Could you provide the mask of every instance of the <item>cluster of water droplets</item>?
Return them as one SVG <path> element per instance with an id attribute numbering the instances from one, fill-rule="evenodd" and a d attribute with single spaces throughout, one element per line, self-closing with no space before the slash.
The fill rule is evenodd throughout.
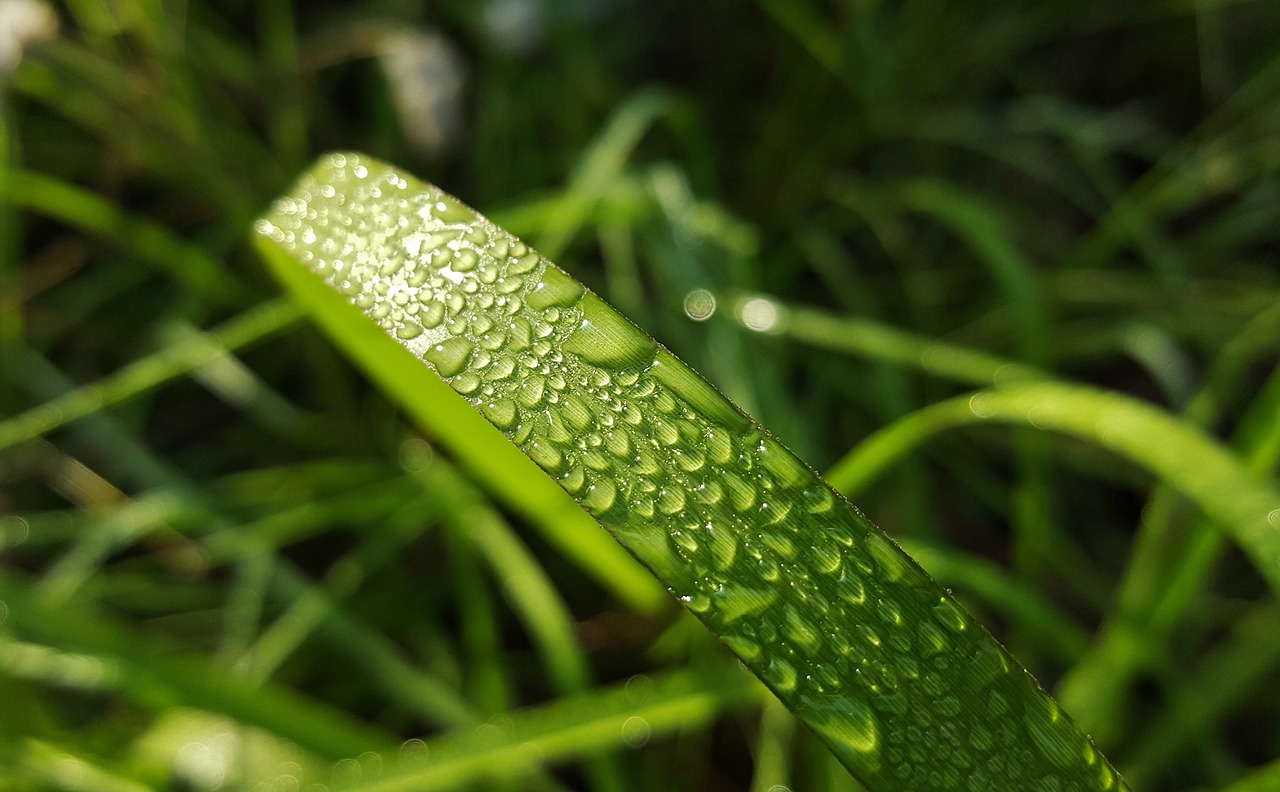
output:
<path id="1" fill-rule="evenodd" d="M 1017 713 L 1027 699 L 1054 706 L 990 639 L 908 559 L 851 506 L 687 367 L 559 269 L 451 197 L 378 164 L 340 153 L 325 160 L 259 224 L 259 231 L 309 267 L 421 358 L 610 530 L 775 691 L 794 703 L 798 714 L 866 781 L 882 778 L 905 788 L 947 790 L 1017 788 L 1047 792 L 1111 788 L 1117 783 L 1107 764 L 1055 710 Z M 1019 722 L 1036 732 L 1041 756 L 1021 756 L 1005 732 Z"/>

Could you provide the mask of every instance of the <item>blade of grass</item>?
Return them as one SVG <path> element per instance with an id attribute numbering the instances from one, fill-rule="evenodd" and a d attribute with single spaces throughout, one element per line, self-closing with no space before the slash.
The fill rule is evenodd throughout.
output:
<path id="1" fill-rule="evenodd" d="M 23 762 L 35 776 L 53 788 L 67 792 L 150 792 L 156 788 L 135 779 L 121 775 L 118 770 L 104 766 L 100 759 L 69 750 L 65 747 L 34 740 L 26 740 L 21 754 Z"/>
<path id="2" fill-rule="evenodd" d="M 281 300 L 256 306 L 212 331 L 213 339 L 206 338 L 203 334 L 192 336 L 130 364 L 116 373 L 93 384 L 85 386 L 0 422 L 0 450 L 28 441 L 104 408 L 129 399 L 194 371 L 230 351 L 261 341 L 294 325 L 302 315 L 298 308 L 287 301 Z"/>
<path id="3" fill-rule="evenodd" d="M 1142 779 L 1143 788 L 1151 788 L 1169 776 L 1168 769 L 1161 771 L 1168 758 L 1196 748 L 1195 743 L 1204 730 L 1219 727 L 1226 716 L 1238 709 L 1243 699 L 1265 693 L 1276 668 L 1280 666 L 1280 613 L 1274 605 L 1268 603 L 1242 618 L 1236 626 L 1226 645 L 1209 654 L 1189 678 L 1178 682 L 1170 692 L 1172 702 L 1165 716 L 1137 741 L 1129 762 L 1134 779 Z"/>
<path id="4" fill-rule="evenodd" d="M 764 692 L 749 677 L 728 667 L 716 674 L 684 672 L 648 679 L 641 685 L 624 685 L 601 689 L 507 716 L 500 725 L 447 735 L 426 742 L 419 767 L 411 760 L 401 769 L 372 782 L 351 787 L 347 792 L 414 792 L 425 789 L 448 789 L 465 783 L 518 776 L 542 765 L 588 755 L 606 748 L 628 745 L 629 740 L 696 728 L 726 710 L 758 702 Z"/>
<path id="5" fill-rule="evenodd" d="M 602 197 L 612 182 L 620 176 L 629 155 L 653 123 L 666 110 L 667 98 L 661 92 L 647 91 L 638 94 L 619 109 L 576 167 L 561 201 L 557 202 L 557 211 L 548 217 L 545 228 L 538 238 L 538 247 L 551 256 L 560 255 L 581 227 L 594 203 Z"/>
<path id="6" fill-rule="evenodd" d="M 327 155 L 257 226 L 257 243 L 278 278 L 301 294 L 350 354 L 377 356 L 364 362 L 401 401 L 422 400 L 414 391 L 432 389 L 436 421 L 456 422 L 457 453 L 482 446 L 496 457 L 505 434 L 647 566 L 819 736 L 870 790 L 965 789 L 973 782 L 1012 787 L 1043 783 L 1073 790 L 1124 789 L 1124 784 L 1071 721 L 998 644 L 886 537 L 782 446 L 682 363 L 558 268 L 445 193 L 355 153 Z M 926 722 L 927 732 L 907 728 L 908 718 Z M 476 410 L 501 433 L 476 423 Z"/>
<path id="7" fill-rule="evenodd" d="M 1162 656 L 1174 626 L 1199 594 L 1224 546 L 1223 535 L 1203 519 L 1194 522 L 1185 536 L 1175 528 L 1178 505 L 1175 491 L 1166 485 L 1154 494 L 1144 513 L 1126 574 L 1119 588 L 1115 609 L 1099 630 L 1099 639 L 1062 681 L 1062 698 L 1078 703 L 1082 718 L 1104 739 L 1109 739 L 1126 691 L 1140 667 Z M 1280 369 L 1276 370 L 1236 431 L 1233 445 L 1248 473 L 1260 479 L 1271 476 L 1280 457 Z M 1217 412 L 1221 396 L 1214 391 L 1242 376 L 1245 359 L 1238 365 L 1223 365 L 1187 409 L 1188 419 L 1195 424 L 1209 424 Z M 1229 343 L 1218 360 L 1225 364 L 1233 357 Z"/>
<path id="8" fill-rule="evenodd" d="M 586 655 L 575 636 L 572 615 L 534 556 L 500 515 L 485 505 L 478 492 L 444 461 L 439 459 L 415 472 L 427 491 L 439 493 L 442 510 L 469 539 L 492 568 L 512 606 L 520 616 L 542 657 L 545 666 L 561 694 L 581 693 L 591 686 L 591 675 Z M 595 789 L 621 791 L 622 785 L 620 769 L 609 757 L 592 757 L 586 768 Z"/>
<path id="9" fill-rule="evenodd" d="M 1270 483 L 1250 474 L 1230 451 L 1197 430 L 1153 406 L 1121 394 L 1087 387 L 1045 382 L 1011 386 L 979 392 L 931 405 L 872 435 L 836 465 L 828 476 L 833 486 L 842 492 L 856 493 L 889 466 L 932 437 L 951 428 L 983 422 L 1011 423 L 1069 434 L 1119 454 L 1146 469 L 1196 503 L 1203 512 L 1230 533 L 1276 592 L 1280 592 L 1280 495 Z"/>
<path id="10" fill-rule="evenodd" d="M 237 303 L 246 296 L 247 290 L 231 276 L 217 259 L 177 236 L 165 226 L 125 212 L 106 199 L 89 191 L 42 174 L 11 169 L 0 183 L 0 201 L 45 215 L 83 231 L 115 242 L 190 288 L 194 293 L 206 295 L 221 302 Z"/>
<path id="11" fill-rule="evenodd" d="M 225 676 L 205 660 L 172 651 L 151 635 L 144 638 L 101 613 L 63 603 L 53 607 L 30 595 L 31 587 L 7 574 L 0 578 L 0 599 L 10 604 L 10 622 L 24 634 L 47 640 L 65 650 L 78 651 L 112 661 L 122 683 L 140 705 L 160 711 L 179 703 L 217 712 L 263 728 L 322 755 L 337 758 L 364 750 L 381 750 L 394 743 L 388 736 L 326 705 L 303 698 L 283 688 L 271 685 L 251 688 Z"/>
<path id="12" fill-rule="evenodd" d="M 1007 575 L 992 562 L 944 546 L 903 539 L 900 544 L 930 575 L 944 585 L 956 587 L 1004 614 L 1029 633 L 1034 633 L 1060 660 L 1073 663 L 1085 652 L 1089 640 L 1083 629 L 1045 599 L 1038 591 Z"/>
<path id="13" fill-rule="evenodd" d="M 781 703 L 774 701 L 766 704 L 763 708 L 754 751 L 755 771 L 752 779 L 751 792 L 774 792 L 780 788 L 785 789 L 791 786 L 789 754 L 794 737 L 796 720 Z"/>
<path id="14" fill-rule="evenodd" d="M 385 389 L 492 494 L 539 529 L 547 540 L 619 599 L 638 610 L 653 612 L 666 606 L 667 595 L 644 570 L 585 515 L 562 490 L 544 478 L 527 457 L 490 431 L 489 424 L 466 404 L 458 401 L 452 390 L 358 312 L 353 311 L 344 297 L 303 269 L 274 246 L 266 246 L 263 252 L 273 271 L 357 365 Z"/>
<path id="15" fill-rule="evenodd" d="M 789 305 L 765 295 L 727 295 L 724 301 L 735 308 L 731 313 L 732 318 L 750 331 L 774 333 L 782 337 L 831 351 L 855 354 L 883 362 L 918 368 L 931 375 L 967 384 L 987 386 L 1017 381 L 1049 379 L 1051 375 L 1026 364 L 989 353 L 907 332 L 875 320 L 859 317 L 844 316 L 806 307 Z M 746 312 L 759 309 L 757 300 L 767 303 L 773 311 L 774 321 L 765 329 L 754 323 Z"/>

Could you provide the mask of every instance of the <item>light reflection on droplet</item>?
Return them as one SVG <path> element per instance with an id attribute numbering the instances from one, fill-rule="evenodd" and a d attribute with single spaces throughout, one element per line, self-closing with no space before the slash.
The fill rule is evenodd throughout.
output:
<path id="1" fill-rule="evenodd" d="M 695 321 L 705 321 L 713 315 L 716 309 L 716 299 L 712 293 L 704 289 L 698 289 L 688 293 L 684 300 L 684 311 L 689 318 Z"/>
<path id="2" fill-rule="evenodd" d="M 989 417 L 993 412 L 987 403 L 988 397 L 982 393 L 978 393 L 971 397 L 969 401 L 969 407 L 972 413 L 977 417 L 982 418 Z"/>
<path id="3" fill-rule="evenodd" d="M 769 332 L 775 328 L 778 320 L 778 308 L 772 301 L 762 298 L 751 298 L 742 303 L 739 309 L 739 316 L 741 321 L 747 328 L 759 332 Z"/>
<path id="4" fill-rule="evenodd" d="M 402 467 L 408 472 L 419 472 L 430 466 L 434 458 L 434 452 L 431 446 L 420 438 L 410 438 L 401 445 L 399 457 Z"/>
<path id="5" fill-rule="evenodd" d="M 428 757 L 428 745 L 421 739 L 414 738 L 406 741 L 400 746 L 400 755 L 402 763 L 409 765 L 420 763 L 425 761 Z"/>
<path id="6" fill-rule="evenodd" d="M 621 730 L 623 740 L 632 748 L 640 748 L 649 741 L 651 734 L 651 728 L 648 722 L 644 718 L 633 716 L 624 721 Z"/>

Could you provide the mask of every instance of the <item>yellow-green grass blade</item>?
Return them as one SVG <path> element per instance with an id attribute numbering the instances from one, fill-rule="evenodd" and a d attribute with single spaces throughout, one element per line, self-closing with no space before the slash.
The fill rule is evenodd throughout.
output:
<path id="1" fill-rule="evenodd" d="M 378 355 L 362 362 L 402 403 L 423 405 L 426 392 L 434 404 L 414 410 L 499 493 L 543 486 L 527 465 L 504 467 L 515 445 L 651 571 L 809 726 L 869 790 L 1103 790 L 1124 788 L 1114 771 L 1053 701 L 999 644 L 892 542 L 811 470 L 689 368 L 563 271 L 439 189 L 357 154 L 325 156 L 257 225 L 258 241 L 277 275 L 299 294 L 351 355 Z M 570 544 L 600 536 L 584 529 L 566 539 Z M 481 415 L 499 431 L 485 430 Z"/>
<path id="2" fill-rule="evenodd" d="M 914 413 L 871 435 L 830 470 L 829 479 L 839 491 L 853 494 L 932 437 L 948 429 L 978 423 L 1024 424 L 1043 430 L 1067 434 L 1108 449 L 1146 469 L 1196 504 L 1210 519 L 1222 526 L 1247 554 L 1275 592 L 1280 593 L 1280 493 L 1270 481 L 1249 471 L 1229 449 L 1156 407 L 1120 393 L 1079 385 L 1042 382 L 1013 384 L 939 402 Z"/>
<path id="3" fill-rule="evenodd" d="M 634 678 L 627 683 L 588 691 L 530 709 L 517 711 L 483 728 L 448 733 L 414 746 L 397 766 L 375 780 L 347 788 L 351 792 L 412 792 L 449 789 L 466 784 L 519 777 L 542 765 L 584 756 L 616 746 L 638 747 L 653 738 L 698 727 L 726 711 L 757 703 L 768 694 L 749 676 L 733 668 L 678 672 L 662 676 Z"/>
<path id="4" fill-rule="evenodd" d="M 544 536 L 626 604 L 650 612 L 665 604 L 665 593 L 642 568 L 593 523 L 560 488 L 544 477 L 533 463 L 502 437 L 431 370 L 403 346 L 390 341 L 386 333 L 350 305 L 345 298 L 301 266 L 283 249 L 260 238 L 259 246 L 276 276 L 285 284 L 343 350 L 461 462 L 491 493 L 542 530 Z"/>

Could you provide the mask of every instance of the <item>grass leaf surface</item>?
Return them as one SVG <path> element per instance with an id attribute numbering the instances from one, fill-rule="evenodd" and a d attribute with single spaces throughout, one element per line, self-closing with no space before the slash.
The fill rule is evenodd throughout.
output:
<path id="1" fill-rule="evenodd" d="M 500 496 L 532 513 L 556 509 L 555 541 L 569 553 L 601 552 L 602 534 L 545 488 L 552 480 L 655 575 L 817 735 L 869 790 L 1102 790 L 1124 788 L 1116 773 L 1058 706 L 979 624 L 890 540 L 759 425 L 734 407 L 702 378 L 558 267 L 441 190 L 358 154 L 327 155 L 257 224 L 258 241 L 272 267 L 340 344 Z M 634 580 L 613 590 L 647 603 L 650 589 Z"/>

